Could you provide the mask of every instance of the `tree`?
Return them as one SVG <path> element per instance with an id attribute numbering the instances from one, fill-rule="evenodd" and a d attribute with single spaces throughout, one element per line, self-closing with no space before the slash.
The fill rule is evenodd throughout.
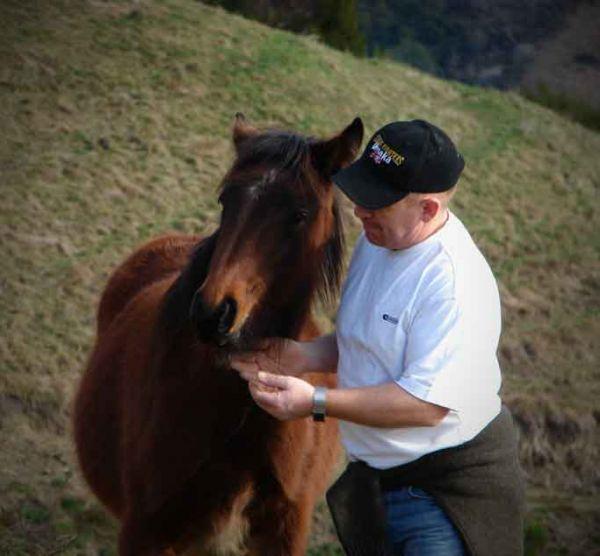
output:
<path id="1" fill-rule="evenodd" d="M 352 52 L 357 55 L 364 55 L 366 41 L 359 27 L 356 0 L 325 0 L 320 2 L 316 2 L 315 15 L 317 29 L 320 35 L 326 43 L 341 50 L 347 50 Z"/>

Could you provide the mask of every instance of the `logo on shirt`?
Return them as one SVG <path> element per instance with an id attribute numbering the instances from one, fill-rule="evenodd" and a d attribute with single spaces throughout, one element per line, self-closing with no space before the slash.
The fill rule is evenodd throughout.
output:
<path id="1" fill-rule="evenodd" d="M 384 321 L 389 322 L 392 324 L 397 325 L 399 321 L 400 320 L 396 317 L 392 316 L 388 314 L 383 314 L 382 317 Z"/>

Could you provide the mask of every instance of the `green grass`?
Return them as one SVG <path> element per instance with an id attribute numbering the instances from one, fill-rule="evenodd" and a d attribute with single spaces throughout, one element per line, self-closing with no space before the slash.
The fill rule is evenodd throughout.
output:
<path id="1" fill-rule="evenodd" d="M 18 2 L 14 0 L 0 6 L 0 116 L 3 126 L 0 144 L 0 211 L 2 268 L 0 272 L 0 470 L 0 554 L 114 553 L 114 526 L 84 487 L 73 459 L 69 417 L 72 395 L 92 342 L 95 306 L 110 270 L 140 242 L 169 230 L 209 232 L 217 223 L 216 186 L 231 162 L 230 129 L 235 111 L 242 111 L 258 125 L 287 127 L 313 135 L 334 134 L 359 114 L 370 132 L 391 120 L 424 117 L 443 127 L 457 141 L 468 163 L 454 205 L 488 258 L 499 279 L 503 301 L 504 332 L 500 351 L 504 376 L 504 394 L 523 428 L 521 455 L 527 471 L 532 504 L 528 544 L 543 547 L 543 554 L 558 554 L 594 534 L 591 501 L 599 494 L 597 401 L 600 396 L 598 353 L 600 290 L 598 203 L 600 136 L 521 97 L 438 80 L 388 60 L 362 60 L 328 48 L 309 37 L 296 37 L 197 3 L 175 0 L 139 3 Z M 335 554 L 338 549 L 323 505 L 316 514 L 311 554 Z M 347 207 L 350 242 L 359 230 Z"/>

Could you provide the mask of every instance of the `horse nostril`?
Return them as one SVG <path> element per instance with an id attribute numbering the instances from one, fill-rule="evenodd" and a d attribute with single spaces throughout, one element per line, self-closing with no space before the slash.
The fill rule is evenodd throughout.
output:
<path id="1" fill-rule="evenodd" d="M 233 298 L 227 297 L 214 309 L 206 303 L 201 291 L 197 291 L 192 300 L 189 311 L 189 317 L 196 330 L 196 334 L 201 340 L 209 342 L 216 341 L 220 345 L 224 342 L 228 333 L 232 326 L 236 316 L 237 310 L 237 303 Z"/>
<path id="2" fill-rule="evenodd" d="M 224 334 L 228 332 L 233 324 L 236 315 L 237 305 L 235 300 L 229 297 L 226 297 L 217 310 L 217 332 L 220 334 Z"/>

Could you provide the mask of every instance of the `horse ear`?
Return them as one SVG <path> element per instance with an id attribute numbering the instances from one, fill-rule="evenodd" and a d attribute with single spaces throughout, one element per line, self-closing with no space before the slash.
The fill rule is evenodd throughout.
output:
<path id="1" fill-rule="evenodd" d="M 245 140 L 254 135 L 258 133 L 257 129 L 250 125 L 242 113 L 238 112 L 235 116 L 233 128 L 233 141 L 236 149 L 239 149 L 241 145 Z"/>
<path id="2" fill-rule="evenodd" d="M 341 168 L 348 165 L 353 161 L 357 154 L 362 142 L 364 131 L 364 127 L 361 119 L 358 117 L 339 134 L 328 140 L 316 142 L 311 146 L 313 162 L 317 168 L 324 177 L 329 178 Z"/>

